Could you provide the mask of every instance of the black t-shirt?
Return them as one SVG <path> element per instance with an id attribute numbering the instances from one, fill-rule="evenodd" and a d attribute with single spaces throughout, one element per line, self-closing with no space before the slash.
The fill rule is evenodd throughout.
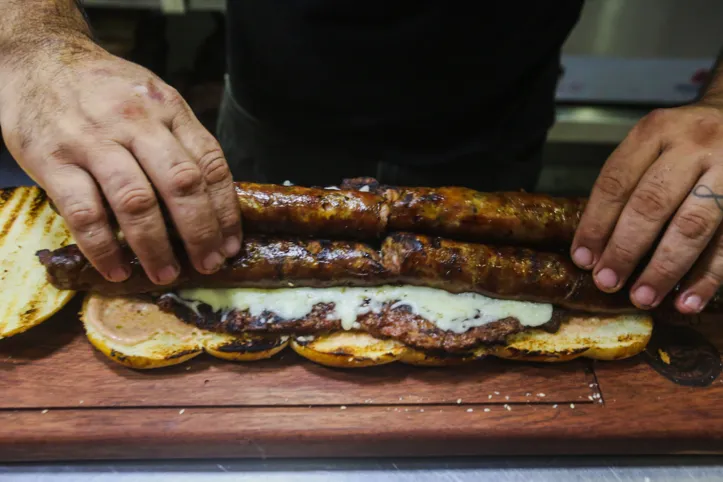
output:
<path id="1" fill-rule="evenodd" d="M 229 69 L 233 94 L 245 110 L 271 130 L 291 135 L 314 136 L 347 142 L 350 148 L 373 145 L 402 163 L 434 163 L 464 151 L 497 153 L 542 138 L 554 120 L 554 93 L 560 67 L 560 48 L 579 17 L 584 0 L 435 0 L 227 0 Z"/>

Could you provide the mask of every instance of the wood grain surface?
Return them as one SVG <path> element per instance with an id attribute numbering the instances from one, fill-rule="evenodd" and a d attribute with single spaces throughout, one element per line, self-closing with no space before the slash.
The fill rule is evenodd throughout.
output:
<path id="1" fill-rule="evenodd" d="M 85 338 L 72 306 L 45 324 L 17 338 L 0 341 L 0 461 L 192 457 L 284 457 L 581 454 L 723 453 L 723 383 L 719 380 L 705 388 L 682 387 L 661 376 L 640 357 L 628 361 L 601 363 L 582 361 L 559 365 L 544 365 L 488 360 L 466 367 L 435 369 L 391 365 L 365 370 L 335 370 L 314 365 L 288 352 L 282 357 L 259 363 L 236 364 L 202 356 L 176 368 L 139 372 L 120 367 L 94 351 Z M 723 333 L 715 322 L 697 328 L 721 348 Z"/>

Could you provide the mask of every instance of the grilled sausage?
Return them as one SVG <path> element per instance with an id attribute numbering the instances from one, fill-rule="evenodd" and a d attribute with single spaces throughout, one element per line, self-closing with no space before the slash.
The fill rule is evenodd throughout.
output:
<path id="1" fill-rule="evenodd" d="M 453 292 L 475 292 L 498 298 L 543 302 L 569 309 L 591 312 L 624 312 L 637 310 L 628 299 L 628 286 L 613 294 L 605 294 L 595 286 L 590 273 L 579 269 L 563 254 L 538 252 L 529 249 L 466 243 L 413 234 L 401 233 L 388 237 L 383 243 L 381 253 L 368 245 L 356 242 L 252 237 L 246 239 L 241 253 L 226 263 L 219 272 L 202 276 L 185 262 L 179 277 L 172 286 L 156 286 L 148 279 L 137 260 L 129 251 L 125 251 L 132 268 L 132 276 L 123 283 L 108 282 L 92 266 L 74 244 L 51 252 L 46 250 L 38 252 L 39 259 L 46 268 L 49 282 L 59 289 L 100 292 L 107 295 L 135 294 L 165 291 L 174 286 L 214 288 L 250 287 L 267 288 L 289 287 L 374 286 L 394 283 L 433 287 Z M 706 306 L 706 312 L 713 313 L 723 312 L 722 298 L 719 292 Z M 660 304 L 659 311 L 674 311 L 672 294 Z"/>
<path id="2" fill-rule="evenodd" d="M 216 288 L 247 287 L 271 288 L 296 286 L 320 287 L 345 285 L 362 286 L 385 284 L 389 274 L 382 265 L 379 251 L 357 242 L 292 239 L 262 238 L 245 238 L 241 254 L 228 260 L 218 272 L 210 275 L 203 275 L 194 270 L 187 261 L 183 263 L 181 274 L 173 285 L 164 287 L 153 284 L 146 275 L 136 257 L 128 249 L 125 254 L 132 268 L 132 275 L 128 280 L 118 283 L 109 282 L 92 266 L 74 244 L 52 251 L 45 250 L 38 252 L 39 261 L 45 266 L 50 283 L 59 289 L 82 291 L 94 291 L 109 295 L 137 294 L 167 290 L 173 286 Z"/>
<path id="3" fill-rule="evenodd" d="M 388 224 L 389 231 L 408 231 L 464 240 L 511 245 L 562 247 L 570 245 L 584 208 L 586 200 L 574 198 L 565 199 L 530 193 L 482 193 L 466 188 L 442 187 L 438 188 L 386 188 L 383 193 L 390 203 L 390 216 Z"/>
<path id="4" fill-rule="evenodd" d="M 342 237 L 360 239 L 378 238 L 385 232 L 389 213 L 388 205 L 383 197 L 374 193 L 351 190 L 340 190 L 247 183 L 236 183 L 236 191 L 241 209 L 245 232 L 254 233 L 300 235 L 312 235 L 316 237 Z"/>
<path id="5" fill-rule="evenodd" d="M 619 312 L 632 311 L 636 309 L 629 300 L 627 291 L 623 290 L 614 294 L 603 293 L 594 285 L 591 274 L 576 267 L 565 255 L 532 251 L 528 249 L 511 247 L 500 247 L 459 242 L 413 234 L 399 233 L 389 237 L 383 242 L 382 255 L 384 264 L 404 284 L 436 287 L 452 292 L 475 292 L 493 297 L 550 303 L 566 308 L 597 312 Z"/>

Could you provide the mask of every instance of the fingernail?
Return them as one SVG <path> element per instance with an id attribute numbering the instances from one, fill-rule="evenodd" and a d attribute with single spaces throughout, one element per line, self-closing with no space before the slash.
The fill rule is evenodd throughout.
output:
<path id="1" fill-rule="evenodd" d="M 573 255 L 573 259 L 575 263 L 579 266 L 584 267 L 590 267 L 593 263 L 593 257 L 592 253 L 588 248 L 584 247 L 579 247 L 574 251 Z"/>
<path id="2" fill-rule="evenodd" d="M 633 297 L 639 306 L 653 306 L 656 300 L 657 295 L 655 290 L 651 287 L 647 285 L 643 285 L 634 290 Z"/>
<path id="3" fill-rule="evenodd" d="M 692 311 L 696 312 L 700 312 L 703 307 L 703 303 L 702 299 L 699 295 L 691 294 L 686 296 L 684 300 L 683 305 Z"/>
<path id="4" fill-rule="evenodd" d="M 178 274 L 178 268 L 172 265 L 169 265 L 159 270 L 157 274 L 158 282 L 161 284 L 168 284 L 174 281 Z"/>
<path id="5" fill-rule="evenodd" d="M 236 236 L 228 236 L 224 241 L 222 248 L 223 253 L 227 257 L 232 257 L 236 255 L 240 250 L 241 246 L 240 239 Z"/>
<path id="6" fill-rule="evenodd" d="M 218 270 L 223 263 L 225 259 L 219 252 L 213 252 L 207 256 L 202 263 L 203 269 L 209 272 L 214 272 Z"/>
<path id="7" fill-rule="evenodd" d="M 612 269 L 608 268 L 604 268 L 597 273 L 596 278 L 599 284 L 603 287 L 607 289 L 612 289 L 616 287 L 618 283 L 618 277 Z"/>
<path id="8" fill-rule="evenodd" d="M 126 280 L 130 275 L 129 269 L 123 266 L 113 268 L 110 272 L 110 277 L 111 281 L 116 282 L 121 282 Z"/>

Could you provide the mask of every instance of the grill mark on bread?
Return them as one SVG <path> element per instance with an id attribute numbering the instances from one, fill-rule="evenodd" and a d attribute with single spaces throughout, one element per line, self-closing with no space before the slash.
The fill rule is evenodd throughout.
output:
<path id="1" fill-rule="evenodd" d="M 36 224 L 36 219 L 40 217 L 43 209 L 48 201 L 47 195 L 42 190 L 38 190 L 34 196 L 30 201 L 30 204 L 25 221 L 26 226 L 31 227 Z M 49 219 L 53 219 L 53 217 L 49 216 Z"/>
<path id="2" fill-rule="evenodd" d="M 17 187 L 9 187 L 11 188 L 7 188 L 0 191 L 0 208 L 3 208 L 6 203 L 12 198 L 14 194 L 18 189 Z"/>
<path id="3" fill-rule="evenodd" d="M 30 195 L 31 194 L 29 189 L 20 190 L 20 197 L 16 204 L 7 214 L 3 211 L 3 215 L 7 216 L 7 219 L 0 230 L 0 245 L 4 241 L 13 225 L 20 212 L 25 206 L 25 202 Z M 3 207 L 8 203 L 12 201 L 15 196 L 13 194 L 19 190 L 15 189 L 11 193 L 11 195 L 4 199 Z"/>

